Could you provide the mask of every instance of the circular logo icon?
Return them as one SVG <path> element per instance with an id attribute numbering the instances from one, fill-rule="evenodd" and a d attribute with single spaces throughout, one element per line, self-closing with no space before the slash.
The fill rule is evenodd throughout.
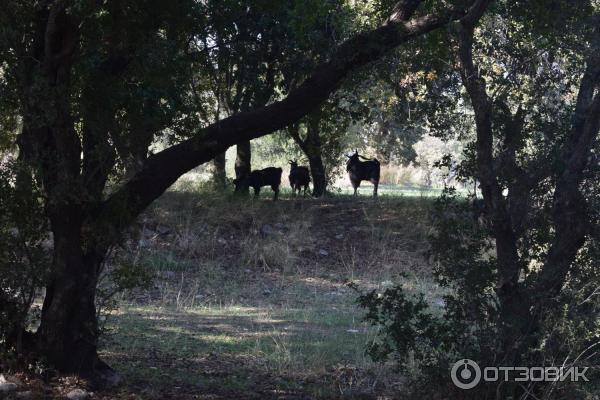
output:
<path id="1" fill-rule="evenodd" d="M 456 362 L 453 366 L 451 370 L 451 378 L 454 384 L 458 387 L 462 389 L 471 389 L 475 387 L 479 382 L 481 378 L 481 371 L 478 365 L 475 361 L 468 359 L 463 359 Z"/>

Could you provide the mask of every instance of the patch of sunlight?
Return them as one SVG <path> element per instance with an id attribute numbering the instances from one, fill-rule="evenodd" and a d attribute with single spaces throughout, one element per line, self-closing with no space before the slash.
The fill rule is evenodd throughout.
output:
<path id="1" fill-rule="evenodd" d="M 208 343 L 219 345 L 236 345 L 243 344 L 244 340 L 240 337 L 235 337 L 230 335 L 220 334 L 197 334 L 194 336 Z"/>
<path id="2" fill-rule="evenodd" d="M 176 311 L 170 308 L 149 306 L 141 307 L 124 307 L 118 314 L 123 315 L 129 313 L 134 313 L 143 314 L 145 319 L 154 320 L 172 320 L 177 317 L 188 316 L 192 315 L 197 316 L 243 317 L 257 317 L 262 318 L 269 315 L 269 309 L 237 305 L 212 305 L 208 306 L 198 306 L 181 309 Z"/>
<path id="3" fill-rule="evenodd" d="M 159 314 L 155 314 L 151 312 L 153 311 L 148 310 L 145 314 L 143 318 L 146 320 L 157 321 L 170 321 L 174 320 L 177 316 L 177 314 L 171 315 Z"/>
<path id="4" fill-rule="evenodd" d="M 168 319 L 173 317 L 163 317 L 160 315 L 155 314 L 158 313 L 163 313 L 170 310 L 163 307 L 157 306 L 126 306 L 121 308 L 121 313 L 124 314 L 130 313 L 149 314 L 153 314 L 150 316 L 156 319 Z"/>
<path id="5" fill-rule="evenodd" d="M 222 306 L 218 305 L 212 305 L 210 306 L 205 306 L 197 307 L 186 309 L 186 312 L 190 314 L 201 315 L 213 315 L 236 316 L 257 316 L 264 315 L 267 310 L 263 308 L 243 306 L 233 305 Z"/>
<path id="6" fill-rule="evenodd" d="M 343 286 L 343 283 L 337 283 L 327 279 L 316 277 L 305 277 L 307 278 L 302 278 L 298 279 L 298 281 L 326 287 L 330 288 L 331 287 L 336 287 Z"/>
<path id="7" fill-rule="evenodd" d="M 156 329 L 164 333 L 169 333 L 179 335 L 187 335 L 194 339 L 198 339 L 213 343 L 222 344 L 240 344 L 245 339 L 249 337 L 254 337 L 258 338 L 263 337 L 268 337 L 275 333 L 280 336 L 285 336 L 289 334 L 278 330 L 270 331 L 241 331 L 235 330 L 232 326 L 220 324 L 221 325 L 211 325 L 213 329 L 221 330 L 219 332 L 213 333 L 209 333 L 201 331 L 194 331 L 178 326 L 167 326 L 157 327 Z"/>
<path id="8" fill-rule="evenodd" d="M 119 351 L 109 350 L 105 349 L 101 349 L 100 351 L 103 357 L 107 357 L 121 359 L 125 359 L 129 354 L 130 353 Z"/>
<path id="9" fill-rule="evenodd" d="M 156 329 L 163 332 L 173 333 L 176 334 L 195 335 L 195 332 L 191 331 L 180 326 L 157 326 Z"/>

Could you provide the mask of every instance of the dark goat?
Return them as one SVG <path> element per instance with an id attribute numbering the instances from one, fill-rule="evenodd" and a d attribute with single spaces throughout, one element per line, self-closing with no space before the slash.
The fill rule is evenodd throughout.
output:
<path id="1" fill-rule="evenodd" d="M 306 195 L 306 191 L 308 190 L 310 181 L 311 181 L 309 169 L 304 166 L 298 166 L 297 160 L 289 161 L 291 167 L 290 168 L 289 180 L 294 196 L 296 195 L 296 189 L 299 195 L 302 186 L 304 189 L 304 195 Z"/>
<path id="2" fill-rule="evenodd" d="M 255 197 L 259 197 L 260 193 L 260 188 L 264 186 L 270 186 L 274 192 L 274 196 L 273 200 L 277 200 L 279 191 L 279 187 L 281 183 L 282 168 L 269 167 L 261 170 L 255 170 L 243 177 L 234 180 L 233 182 L 235 186 L 235 192 L 251 187 L 253 188 Z"/>
<path id="3" fill-rule="evenodd" d="M 374 159 L 370 160 L 359 155 L 357 150 L 353 155 L 347 156 L 349 159 L 347 163 L 347 171 L 354 190 L 354 195 L 357 196 L 357 189 L 360 185 L 361 181 L 366 180 L 374 184 L 374 188 L 373 194 L 376 198 L 380 176 L 380 164 L 378 160 Z M 364 159 L 368 161 L 360 161 L 359 157 Z"/>

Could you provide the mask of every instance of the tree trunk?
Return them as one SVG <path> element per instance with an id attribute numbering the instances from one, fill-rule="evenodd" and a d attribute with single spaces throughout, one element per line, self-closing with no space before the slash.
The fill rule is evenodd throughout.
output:
<path id="1" fill-rule="evenodd" d="M 238 143 L 236 147 L 237 153 L 235 164 L 235 170 L 236 178 L 240 178 L 249 175 L 251 171 L 251 146 L 250 141 L 243 141 L 245 142 Z M 249 187 L 244 187 L 239 191 L 244 194 L 249 194 Z"/>
<path id="2" fill-rule="evenodd" d="M 82 144 L 72 114 L 72 102 L 71 71 L 78 47 L 80 22 L 72 15 L 64 2 L 48 2 L 37 15 L 38 19 L 30 51 L 23 68 L 24 73 L 20 82 L 20 97 L 23 126 L 19 142 L 20 159 L 28 163 L 36 172 L 36 178 L 43 183 L 45 207 L 54 237 L 53 262 L 43 306 L 40 326 L 36 334 L 36 348 L 30 350 L 39 352 L 50 365 L 58 370 L 93 377 L 98 370 L 106 371 L 110 368 L 98 360 L 97 349 L 98 326 L 96 318 L 95 297 L 98 269 L 102 257 L 92 257 L 84 255 L 84 246 L 98 246 L 96 240 L 83 240 L 83 222 L 90 203 L 99 199 L 92 199 L 90 186 L 83 184 L 81 173 Z M 98 196 L 102 195 L 100 190 L 92 190 Z"/>
<path id="3" fill-rule="evenodd" d="M 226 161 L 225 152 L 217 155 L 213 160 L 213 182 L 217 188 L 221 189 L 225 188 L 226 182 Z"/>
<path id="4" fill-rule="evenodd" d="M 326 179 L 326 174 L 322 158 L 322 154 L 321 139 L 319 130 L 320 112 L 318 112 L 310 116 L 307 126 L 307 136 L 304 142 L 303 150 L 309 160 L 309 164 L 313 181 L 313 196 L 320 197 L 326 193 L 327 180 Z"/>
<path id="5" fill-rule="evenodd" d="M 316 197 L 322 197 L 326 192 L 326 178 L 325 171 L 321 157 L 319 155 L 315 157 L 309 157 L 309 164 L 311 172 L 313 179 L 313 190 L 312 194 Z"/>
<path id="6" fill-rule="evenodd" d="M 100 257 L 84 256 L 81 232 L 82 222 L 80 207 L 73 205 L 61 205 L 52 209 L 50 217 L 54 239 L 53 267 L 47 288 L 42 311 L 41 324 L 37 332 L 39 349 L 53 366 L 59 370 L 91 376 L 99 366 L 97 351 L 97 342 L 98 330 L 95 305 L 95 292 L 100 261 Z"/>
<path id="7" fill-rule="evenodd" d="M 324 164 L 322 158 L 322 153 L 321 140 L 319 130 L 320 112 L 317 111 L 309 117 L 307 125 L 307 135 L 305 139 L 301 138 L 298 124 L 291 125 L 288 129 L 290 135 L 298 145 L 309 160 L 309 166 L 313 183 L 313 190 L 312 195 L 316 197 L 322 197 L 326 192 L 327 181 Z"/>

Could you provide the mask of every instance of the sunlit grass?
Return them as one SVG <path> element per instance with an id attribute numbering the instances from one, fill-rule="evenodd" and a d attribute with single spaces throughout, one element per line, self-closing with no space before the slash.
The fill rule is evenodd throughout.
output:
<path id="1" fill-rule="evenodd" d="M 378 195 L 385 197 L 401 197 L 418 198 L 422 197 L 433 198 L 437 197 L 442 194 L 443 188 L 420 187 L 416 186 L 385 185 L 380 184 L 378 188 Z M 367 183 L 360 186 L 358 192 L 358 196 L 368 197 L 373 195 L 373 186 Z M 344 186 L 333 192 L 343 195 L 353 195 L 353 188 L 350 186 Z M 467 189 L 460 188 L 456 190 L 458 194 L 464 196 L 468 195 L 469 190 Z"/>

